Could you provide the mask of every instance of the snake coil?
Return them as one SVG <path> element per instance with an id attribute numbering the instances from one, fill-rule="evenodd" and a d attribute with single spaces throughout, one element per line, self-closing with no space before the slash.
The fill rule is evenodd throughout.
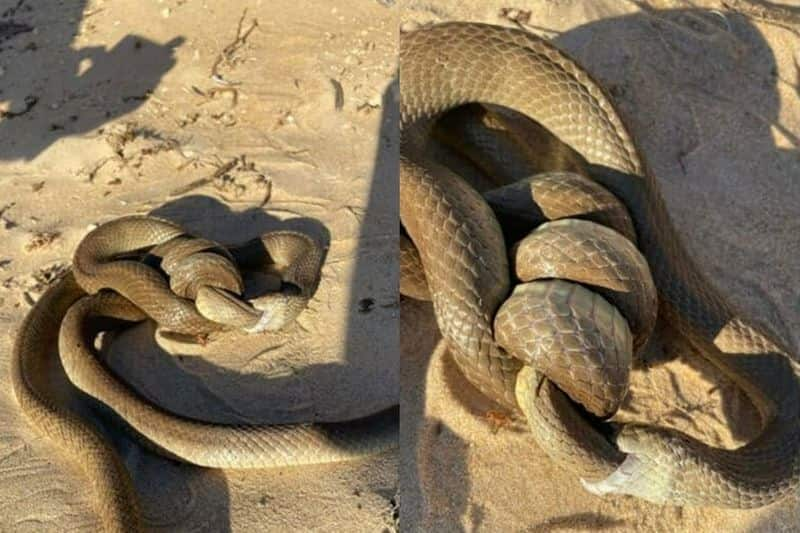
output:
<path id="1" fill-rule="evenodd" d="M 400 174 L 400 215 L 407 238 L 400 239 L 401 291 L 412 296 L 430 298 L 439 328 L 451 356 L 466 378 L 488 397 L 512 410 L 526 413 L 537 442 L 554 458 L 580 473 L 586 488 L 597 494 L 629 494 L 657 503 L 745 508 L 763 506 L 794 492 L 800 482 L 800 367 L 795 356 L 765 328 L 733 308 L 696 266 L 673 227 L 658 186 L 606 92 L 582 67 L 547 41 L 521 30 L 455 21 L 401 34 L 400 51 L 401 137 Z M 586 411 L 602 418 L 615 410 L 627 385 L 627 370 L 635 350 L 644 345 L 656 321 L 745 392 L 762 418 L 762 432 L 750 442 L 735 450 L 716 448 L 680 432 L 654 425 L 626 424 L 612 439 L 599 432 L 564 393 L 584 404 Z M 523 176 L 535 176 L 548 169 L 584 173 L 556 154 L 554 168 L 537 168 L 537 160 L 549 149 L 527 125 L 523 135 L 501 133 L 486 150 L 468 150 L 461 156 L 441 149 L 437 128 L 475 105 L 513 110 L 524 122 L 542 128 L 580 157 L 592 183 L 575 176 L 541 176 L 488 192 L 478 190 L 465 178 L 500 146 L 518 148 L 522 158 L 533 157 Z M 517 217 L 544 215 L 538 228 L 517 246 L 509 259 L 499 215 Z M 495 157 L 494 187 L 513 180 L 502 166 L 518 164 L 517 157 Z M 580 213 L 591 196 L 601 198 L 592 220 Z M 481 149 L 482 137 L 464 133 L 457 142 Z M 540 201 L 563 190 L 574 191 L 546 207 Z M 511 291 L 510 262 L 515 276 L 525 282 Z M 625 222 L 614 196 L 625 206 L 632 220 Z M 502 202 L 522 190 L 520 201 Z M 495 129 L 491 115 L 482 124 Z"/>
<path id="2" fill-rule="evenodd" d="M 498 309 L 493 322 L 498 345 L 524 364 L 517 378 L 516 396 L 518 404 L 534 429 L 534 438 L 550 456 L 585 479 L 597 481 L 610 475 L 619 464 L 619 455 L 609 446 L 585 446 L 585 436 L 594 434 L 594 429 L 561 397 L 563 393 L 594 416 L 604 419 L 613 415 L 619 408 L 628 390 L 630 371 L 635 356 L 646 343 L 654 327 L 657 313 L 657 294 L 647 262 L 633 243 L 617 231 L 593 221 L 593 210 L 573 214 L 584 218 L 566 218 L 543 223 L 513 247 L 511 252 L 513 269 L 520 282 Z M 534 176 L 529 183 L 535 189 L 538 180 L 560 178 L 564 197 L 574 197 L 578 192 L 570 191 L 570 186 L 588 179 L 576 174 L 555 173 Z M 535 195 L 543 212 L 550 212 L 547 195 Z M 580 431 L 572 430 L 564 420 L 580 425 Z M 599 433 L 595 442 L 602 442 Z"/>
<path id="3" fill-rule="evenodd" d="M 346 461 L 378 453 L 397 445 L 398 411 L 393 407 L 364 418 L 341 422 L 258 425 L 209 423 L 176 415 L 149 401 L 108 370 L 96 357 L 93 339 L 108 322 L 94 320 L 99 317 L 134 323 L 151 317 L 165 334 L 202 335 L 234 327 L 253 332 L 278 329 L 290 323 L 304 309 L 316 289 L 322 262 L 322 250 L 316 242 L 301 233 L 285 231 L 269 233 L 241 245 L 228 247 L 188 235 L 180 226 L 154 217 L 132 216 L 111 221 L 91 231 L 76 249 L 72 270 L 45 292 L 21 324 L 12 356 L 12 385 L 23 414 L 45 436 L 53 441 L 83 469 L 91 484 L 100 518 L 106 531 L 139 531 L 142 526 L 137 496 L 128 473 L 113 447 L 91 423 L 55 401 L 47 374 L 52 347 L 57 341 L 62 365 L 72 385 L 114 410 L 147 446 L 167 456 L 201 466 L 220 468 L 264 468 Z M 247 301 L 242 296 L 244 286 L 239 268 L 252 269 L 277 281 L 271 292 Z"/>

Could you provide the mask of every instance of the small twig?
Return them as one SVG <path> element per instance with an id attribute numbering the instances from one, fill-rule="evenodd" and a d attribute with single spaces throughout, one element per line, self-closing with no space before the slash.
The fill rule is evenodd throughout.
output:
<path id="1" fill-rule="evenodd" d="M 248 10 L 245 8 L 237 25 L 236 38 L 231 43 L 224 47 L 217 57 L 211 68 L 211 78 L 218 83 L 225 85 L 231 85 L 231 83 L 224 79 L 220 74 L 218 70 L 222 63 L 230 63 L 232 56 L 239 48 L 245 44 L 248 37 L 258 26 L 258 21 L 254 18 L 251 25 L 247 30 L 243 31 L 243 25 Z"/>
<path id="2" fill-rule="evenodd" d="M 223 164 L 218 166 L 216 170 L 210 175 L 193 181 L 186 185 L 175 189 L 169 193 L 170 197 L 180 196 L 192 190 L 199 188 L 212 182 L 231 170 L 239 163 L 240 157 L 236 157 Z"/>
<path id="3" fill-rule="evenodd" d="M 216 88 L 211 88 L 206 91 L 206 96 L 213 98 L 215 94 L 228 93 L 232 94 L 232 103 L 231 107 L 236 107 L 237 103 L 238 105 L 239 92 L 236 88 L 232 87 L 214 87 Z"/>
<path id="4" fill-rule="evenodd" d="M 342 109 L 344 104 L 344 95 L 343 88 L 340 82 L 336 79 L 330 78 L 330 81 L 334 89 L 335 95 L 335 108 L 337 111 Z"/>
<path id="5" fill-rule="evenodd" d="M 125 160 L 121 156 L 117 155 L 113 156 L 108 156 L 103 158 L 99 161 L 94 164 L 91 168 L 87 169 L 82 169 L 77 173 L 81 174 L 85 172 L 87 177 L 86 180 L 89 183 L 93 183 L 96 176 L 100 169 L 108 163 L 108 162 L 118 158 Z"/>
<path id="6" fill-rule="evenodd" d="M 176 170 L 181 171 L 188 167 L 188 166 L 193 165 L 197 166 L 198 163 L 200 163 L 200 158 L 196 156 L 191 157 L 187 156 L 178 149 L 179 154 L 186 160 L 182 163 L 176 166 Z"/>
<path id="7" fill-rule="evenodd" d="M 185 186 L 177 188 L 170 192 L 169 195 L 170 198 L 180 196 L 189 192 L 196 189 L 206 185 L 214 179 L 210 177 L 204 177 L 189 183 Z"/>
<path id="8" fill-rule="evenodd" d="M 228 93 L 232 94 L 232 103 L 231 108 L 235 107 L 238 103 L 239 91 L 237 88 L 229 86 L 223 87 L 213 87 L 205 91 L 196 86 L 192 85 L 190 89 L 184 89 L 190 92 L 205 99 L 206 101 L 199 104 L 201 106 L 213 99 L 216 94 L 224 93 Z"/>
<path id="9" fill-rule="evenodd" d="M 710 13 L 717 16 L 722 20 L 726 27 L 726 29 L 729 33 L 733 31 L 731 24 L 727 17 L 722 11 L 714 9 L 713 9 L 708 12 Z"/>
<path id="10" fill-rule="evenodd" d="M 531 14 L 531 10 L 522 10 L 515 8 L 505 7 L 500 9 L 499 16 L 515 24 L 522 29 L 530 22 Z"/>
<path id="11" fill-rule="evenodd" d="M 103 7 L 88 11 L 83 14 L 83 18 L 84 20 L 88 18 L 105 10 Z"/>
<path id="12" fill-rule="evenodd" d="M 25 107 L 21 110 L 17 112 L 7 111 L 0 110 L 0 119 L 11 119 L 16 118 L 25 114 L 31 111 L 35 106 L 38 102 L 38 97 L 30 95 L 25 97 L 24 101 Z"/>
<path id="13" fill-rule="evenodd" d="M 530 23 L 531 17 L 531 11 L 514 8 L 505 7 L 500 9 L 499 17 L 508 21 L 514 24 L 519 28 L 524 30 L 537 32 L 549 38 L 559 35 L 562 32 L 555 30 L 535 25 Z"/>
<path id="14" fill-rule="evenodd" d="M 715 39 L 719 36 L 737 45 L 740 41 L 730 29 L 730 24 L 726 17 L 720 12 L 714 11 L 710 12 L 722 20 L 725 25 L 725 29 L 722 28 L 703 19 L 704 18 L 692 13 L 687 15 L 692 20 L 708 29 L 711 25 L 711 31 L 704 33 L 695 30 L 685 24 L 671 20 L 666 16 L 660 14 L 659 10 L 654 9 L 643 3 L 633 0 L 628 0 L 634 5 L 638 6 L 643 15 L 649 19 L 654 26 L 658 29 L 662 28 L 672 30 L 686 37 L 693 39 L 699 39 L 708 42 L 709 38 Z"/>
<path id="15" fill-rule="evenodd" d="M 767 2 L 757 2 L 753 0 L 723 0 L 721 5 L 730 10 L 748 16 L 765 23 L 780 27 L 798 35 L 800 35 L 798 28 L 800 25 L 800 10 Z"/>

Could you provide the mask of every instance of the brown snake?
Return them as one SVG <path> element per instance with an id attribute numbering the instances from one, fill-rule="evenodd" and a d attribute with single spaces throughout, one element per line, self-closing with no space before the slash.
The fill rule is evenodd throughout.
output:
<path id="1" fill-rule="evenodd" d="M 671 223 L 656 182 L 606 93 L 580 66 L 548 42 L 520 30 L 470 23 L 446 23 L 401 35 L 400 52 L 401 128 L 400 209 L 402 224 L 417 251 L 407 245 L 401 249 L 402 291 L 431 299 L 438 325 L 453 358 L 468 380 L 495 401 L 526 414 L 538 443 L 557 461 L 577 472 L 591 492 L 632 494 L 656 503 L 749 508 L 768 504 L 795 491 L 800 480 L 800 404 L 797 360 L 772 334 L 731 307 L 691 260 Z M 520 113 L 544 128 L 580 155 L 593 179 L 622 202 L 631 215 L 638 245 L 657 290 L 657 319 L 746 392 L 763 419 L 763 430 L 752 442 L 733 450 L 715 448 L 672 429 L 628 424 L 611 440 L 599 432 L 563 393 L 550 374 L 513 351 L 528 341 L 501 330 L 531 315 L 536 324 L 528 328 L 547 341 L 540 353 L 568 353 L 580 343 L 559 329 L 566 325 L 590 330 L 592 343 L 587 350 L 620 350 L 605 356 L 621 368 L 630 362 L 632 349 L 645 341 L 650 332 L 647 288 L 628 308 L 644 313 L 635 319 L 607 296 L 629 290 L 607 286 L 599 294 L 590 280 L 587 288 L 566 280 L 518 285 L 513 294 L 529 298 L 524 306 L 506 302 L 512 287 L 506 244 L 498 220 L 482 195 L 460 176 L 442 165 L 446 159 L 431 143 L 437 123 L 471 103 L 500 106 Z M 615 227 L 609 220 L 552 222 L 537 228 L 532 237 L 549 247 L 546 252 L 528 251 L 529 257 L 542 259 L 537 278 L 561 278 L 561 270 L 590 257 L 570 245 L 589 242 L 601 233 L 595 221 Z M 585 384 L 599 383 L 595 368 L 578 359 L 572 367 L 562 358 L 555 368 Z M 557 179 L 544 183 L 526 184 L 528 204 L 548 195 Z M 618 393 L 626 386 L 624 374 L 606 383 Z M 597 403 L 592 411 L 606 417 L 616 405 Z M 611 232 L 618 241 L 626 231 L 624 223 Z M 519 278 L 519 247 L 511 258 Z M 591 193 L 592 186 L 584 184 L 574 198 Z M 569 217 L 569 205 L 561 213 L 543 219 Z M 568 237 L 577 225 L 583 236 Z M 559 170 L 578 170 L 560 165 Z"/>
<path id="2" fill-rule="evenodd" d="M 115 451 L 92 424 L 54 401 L 45 371 L 57 340 L 64 370 L 75 386 L 113 409 L 142 438 L 144 444 L 171 457 L 202 466 L 220 468 L 265 468 L 344 461 L 372 454 L 397 446 L 397 409 L 391 409 L 349 422 L 271 425 L 219 425 L 186 418 L 165 411 L 134 391 L 101 364 L 94 353 L 93 340 L 101 326 L 96 317 L 130 322 L 153 318 L 166 333 L 203 334 L 237 325 L 255 331 L 280 328 L 302 311 L 316 288 L 322 256 L 318 243 L 296 232 L 274 232 L 227 250 L 212 242 L 187 236 L 179 226 L 161 219 L 135 216 L 114 220 L 95 229 L 78 246 L 71 271 L 45 292 L 24 320 L 17 337 L 12 358 L 12 386 L 23 413 L 42 434 L 51 439 L 83 469 L 91 483 L 100 518 L 107 531 L 138 531 L 142 527 L 136 494 L 129 475 Z M 242 288 L 239 265 L 279 276 L 282 289 L 254 302 L 261 312 L 257 313 L 245 303 L 231 303 Z M 162 274 L 144 262 L 129 259 L 130 254 L 146 250 L 171 275 L 173 286 L 182 284 L 183 296 L 174 295 Z M 197 310 L 191 299 L 206 300 Z"/>

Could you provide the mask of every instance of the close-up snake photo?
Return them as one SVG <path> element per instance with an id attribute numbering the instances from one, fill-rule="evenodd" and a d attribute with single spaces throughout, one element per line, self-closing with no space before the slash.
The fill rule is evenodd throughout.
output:
<path id="1" fill-rule="evenodd" d="M 800 75 L 800 2 L 794 0 L 373 0 L 339 1 L 77 0 L 53 6 L 45 0 L 0 1 L 0 386 L 0 532 L 535 532 L 755 532 L 800 530 Z"/>
<path id="2" fill-rule="evenodd" d="M 579 66 L 544 41 L 518 31 L 485 25 L 452 23 L 410 33 L 401 42 L 401 109 L 403 136 L 401 163 L 401 219 L 419 256 L 402 261 L 420 264 L 444 339 L 464 375 L 487 396 L 524 412 L 540 445 L 556 460 L 577 472 L 591 492 L 629 494 L 660 503 L 754 507 L 768 504 L 797 488 L 800 479 L 799 368 L 792 354 L 760 327 L 731 308 L 687 255 L 669 220 L 657 186 L 606 94 Z M 688 437 L 656 427 L 624 425 L 612 446 L 573 410 L 564 393 L 597 417 L 610 417 L 625 395 L 629 369 L 654 329 L 656 320 L 662 320 L 751 395 L 765 426 L 758 439 L 736 451 L 717 450 Z M 531 204 L 529 216 L 536 229 L 514 245 L 508 260 L 502 232 L 489 204 L 454 173 L 425 158 L 425 139 L 435 118 L 456 107 L 475 102 L 502 106 L 516 111 L 544 126 L 587 162 L 583 172 L 548 172 L 535 174 L 513 190 Z M 497 121 L 507 143 L 536 137 L 530 122 L 505 124 L 501 115 L 487 115 Z M 509 262 L 520 284 L 510 289 Z M 486 157 L 494 165 L 492 144 L 485 142 Z M 534 169 L 538 161 L 520 162 Z"/>
<path id="3" fill-rule="evenodd" d="M 432 357 L 447 356 L 470 385 L 514 418 L 520 418 L 536 445 L 559 467 L 578 480 L 589 498 L 628 495 L 662 506 L 758 509 L 796 494 L 800 480 L 800 369 L 796 355 L 770 328 L 731 304 L 725 289 L 698 267 L 674 228 L 658 184 L 608 92 L 574 60 L 546 40 L 524 30 L 481 23 L 448 22 L 411 28 L 400 36 L 401 123 L 400 209 L 403 232 L 400 249 L 402 295 L 430 303 L 442 341 Z M 669 343 L 680 345 L 691 358 L 702 358 L 741 391 L 756 411 L 761 427 L 750 441 L 736 448 L 718 446 L 659 423 L 619 422 L 613 418 L 627 396 L 631 371 Z M 496 460 L 514 462 L 513 452 Z"/>

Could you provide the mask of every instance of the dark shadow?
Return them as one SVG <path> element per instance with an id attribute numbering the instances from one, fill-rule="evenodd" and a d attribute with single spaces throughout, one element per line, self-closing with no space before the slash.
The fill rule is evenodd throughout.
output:
<path id="1" fill-rule="evenodd" d="M 462 531 L 451 515 L 452 509 L 459 509 L 468 497 L 471 485 L 467 478 L 455 480 L 451 474 L 453 464 L 461 463 L 468 452 L 466 443 L 441 420 L 425 426 L 425 392 L 427 388 L 426 377 L 433 357 L 441 357 L 446 354 L 435 353 L 435 349 L 441 338 L 437 329 L 432 304 L 402 297 L 400 307 L 400 329 L 401 385 L 400 484 L 402 497 L 401 504 L 401 523 L 404 530 Z M 415 522 L 411 517 L 419 517 L 423 523 Z"/>
<path id="2" fill-rule="evenodd" d="M 780 124 L 780 86 L 796 86 L 796 80 L 780 79 L 772 51 L 757 28 L 743 15 L 694 9 L 662 10 L 645 9 L 637 14 L 592 22 L 555 35 L 552 40 L 606 87 L 659 183 L 672 220 L 688 247 L 688 256 L 695 257 L 713 284 L 732 296 L 739 307 L 746 303 L 749 315 L 771 325 L 790 346 L 798 345 L 797 328 L 782 321 L 777 305 L 768 299 L 758 281 L 770 280 L 770 286 L 794 287 L 800 278 L 800 266 L 780 264 L 769 258 L 784 257 L 799 229 L 800 181 L 797 177 L 799 140 Z M 758 355 L 731 354 L 733 363 L 767 391 L 782 390 L 774 399 L 782 411 L 782 420 L 789 426 L 797 413 L 798 384 L 786 359 L 777 354 Z M 621 525 L 593 512 L 555 518 L 534 526 L 533 530 L 555 530 L 574 527 L 611 528 Z M 732 406 L 739 403 L 741 393 L 723 395 L 723 410 L 734 437 L 753 438 L 752 431 L 740 429 Z M 669 342 L 651 346 L 641 366 L 645 369 L 673 359 Z M 750 246 L 721 239 L 715 230 L 726 224 L 740 228 Z M 417 407 L 411 415 L 425 417 L 425 391 L 417 386 L 404 388 L 404 394 L 420 395 L 412 400 L 402 400 Z M 449 516 L 470 519 L 469 492 L 460 493 L 463 499 L 450 502 Z M 448 455 L 449 470 L 467 476 L 467 455 Z M 404 443 L 408 432 L 420 433 L 424 421 L 403 413 Z M 426 484 L 403 488 L 413 493 L 407 497 L 423 503 L 426 497 L 413 495 L 414 489 L 424 493 L 438 490 Z M 798 200 L 777 206 L 763 205 L 762 199 L 788 196 Z M 697 368 L 713 382 L 720 380 L 720 372 L 709 364 Z M 419 322 L 403 319 L 402 337 L 414 335 Z M 651 265 L 665 262 L 657 249 L 646 250 Z M 432 319 L 432 314 L 410 306 L 408 311 L 419 314 L 419 321 Z M 736 276 L 741 271 L 758 274 L 758 279 L 749 282 Z M 742 124 L 759 132 L 742 139 Z M 796 309 L 794 298 L 787 290 L 784 304 Z M 461 388 L 467 382 L 449 378 L 448 386 Z M 776 146 L 775 135 L 781 135 L 789 149 Z M 727 316 L 716 327 L 721 332 L 733 316 Z M 691 365 L 697 353 L 682 353 Z M 687 202 L 686 188 L 697 193 Z M 459 478 L 458 484 L 469 485 L 470 479 Z M 455 391 L 468 399 L 475 394 Z M 425 518 L 430 509 L 414 514 Z M 407 476 L 419 481 L 420 473 Z M 634 48 L 619 43 L 636 43 Z"/>
<path id="3" fill-rule="evenodd" d="M 259 236 L 270 231 L 287 230 L 302 232 L 313 238 L 327 251 L 331 237 L 326 227 L 316 219 L 300 217 L 282 221 L 260 208 L 252 208 L 242 211 L 235 211 L 214 197 L 202 195 L 189 195 L 169 202 L 151 211 L 150 215 L 170 220 L 184 227 L 191 233 L 225 244 L 240 243 Z"/>
<path id="4" fill-rule="evenodd" d="M 481 422 L 483 426 L 495 432 L 499 431 L 498 421 L 494 423 L 489 413 L 496 413 L 503 418 L 502 426 L 503 432 L 520 433 L 528 432 L 527 422 L 521 416 L 515 415 L 502 407 L 484 395 L 467 380 L 459 370 L 455 361 L 449 352 L 445 352 L 443 356 L 446 362 L 443 369 L 443 381 L 450 390 L 459 391 L 455 399 L 461 407 L 474 416 Z"/>
<path id="5" fill-rule="evenodd" d="M 183 42 L 183 37 L 177 37 L 162 45 L 136 35 L 127 35 L 109 48 L 101 47 L 75 48 L 73 44 L 87 6 L 86 0 L 59 2 L 57 7 L 47 0 L 15 0 L 0 12 L 0 52 L 5 70 L 0 91 L 0 101 L 8 101 L 8 108 L 0 113 L 0 160 L 31 160 L 60 138 L 85 133 L 138 108 L 149 98 L 164 74 L 175 65 L 174 52 Z"/>
<path id="6" fill-rule="evenodd" d="M 774 510 L 760 519 L 746 530 L 750 533 L 772 533 L 781 529 L 792 530 L 792 524 L 796 525 L 798 521 L 797 514 L 797 506 L 787 506 L 773 506 Z"/>
<path id="7" fill-rule="evenodd" d="M 587 512 L 555 517 L 551 518 L 531 527 L 528 531 L 534 532 L 573 531 L 577 529 L 591 531 L 595 531 L 623 527 L 626 521 L 609 517 L 599 513 Z"/>
<path id="8" fill-rule="evenodd" d="M 386 384 L 385 392 L 386 406 L 400 404 L 400 361 L 399 316 L 400 306 L 398 289 L 399 283 L 399 265 L 397 252 L 399 209 L 399 83 L 395 77 L 382 95 L 382 118 L 377 140 L 377 156 L 373 167 L 367 204 L 362 216 L 357 248 L 357 258 L 350 285 L 346 346 L 348 355 L 347 366 L 358 365 L 359 357 L 379 357 L 385 367 L 373 372 L 360 372 L 361 379 Z M 396 476 L 375 491 L 386 498 L 387 512 L 398 519 L 399 480 Z M 399 450 L 392 452 L 398 466 L 401 462 Z M 402 418 L 402 405 L 398 425 Z"/>
<path id="9" fill-rule="evenodd" d="M 781 191 L 777 197 L 796 196 L 800 203 L 800 183 L 789 169 L 797 166 L 798 140 L 779 125 L 780 97 L 776 85 L 788 83 L 778 77 L 774 56 L 757 28 L 741 15 L 694 10 L 647 10 L 637 16 L 594 22 L 558 36 L 554 41 L 588 69 L 609 91 L 660 186 L 672 220 L 686 247 L 687 261 L 699 265 L 708 283 L 734 299 L 733 304 L 752 309 L 743 316 L 758 316 L 763 329 L 790 343 L 793 339 L 775 304 L 734 275 L 741 271 L 758 272 L 763 279 L 792 281 L 791 274 L 767 258 L 781 256 L 782 245 L 777 240 L 756 250 L 720 239 L 719 233 L 695 224 L 703 214 L 719 227 L 723 219 L 744 228 L 768 225 L 776 217 L 762 201 L 772 191 Z M 743 354 L 730 357 L 768 392 L 782 383 L 790 398 L 799 395 L 787 361 L 777 354 L 762 356 L 757 365 L 752 355 Z M 676 346 L 673 334 L 662 338 L 663 346 L 646 349 L 642 363 L 644 369 L 664 363 L 663 354 L 676 354 L 714 383 L 720 382 L 721 372 L 696 353 L 689 345 Z M 742 404 L 742 391 L 737 387 L 726 387 L 722 396 L 722 408 L 732 435 L 737 440 L 752 440 L 755 429 L 735 406 Z M 629 184 L 641 181 L 595 165 L 591 172 L 614 193 L 631 198 Z M 643 186 L 632 195 L 643 201 L 626 202 L 638 222 L 660 224 L 641 208 L 648 193 Z M 642 243 L 642 248 L 653 270 L 666 267 L 665 250 Z M 636 70 L 624 59 L 626 52 L 614 43 L 637 42 Z M 686 187 L 705 192 L 693 202 L 670 201 Z M 701 317 L 715 316 L 706 300 L 698 299 L 691 305 Z M 783 132 L 793 149 L 785 149 L 775 146 L 772 129 Z M 738 122 L 760 131 L 743 141 Z M 730 314 L 712 326 L 721 332 L 736 315 Z M 699 62 L 695 49 L 700 42 L 704 55 Z M 662 305 L 660 317 L 674 319 Z M 678 272 L 669 277 L 689 282 Z M 786 230 L 773 222 L 777 235 Z M 785 405 L 786 398 L 776 398 L 776 403 Z M 699 296 L 687 289 L 682 294 Z M 660 38 L 646 38 L 654 33 Z"/>
<path id="10" fill-rule="evenodd" d="M 141 506 L 144 521 L 150 531 L 185 531 L 208 530 L 230 532 L 229 491 L 226 476 L 222 470 L 202 468 L 167 459 L 139 447 L 136 451 L 127 452 L 126 463 L 132 474 Z"/>

